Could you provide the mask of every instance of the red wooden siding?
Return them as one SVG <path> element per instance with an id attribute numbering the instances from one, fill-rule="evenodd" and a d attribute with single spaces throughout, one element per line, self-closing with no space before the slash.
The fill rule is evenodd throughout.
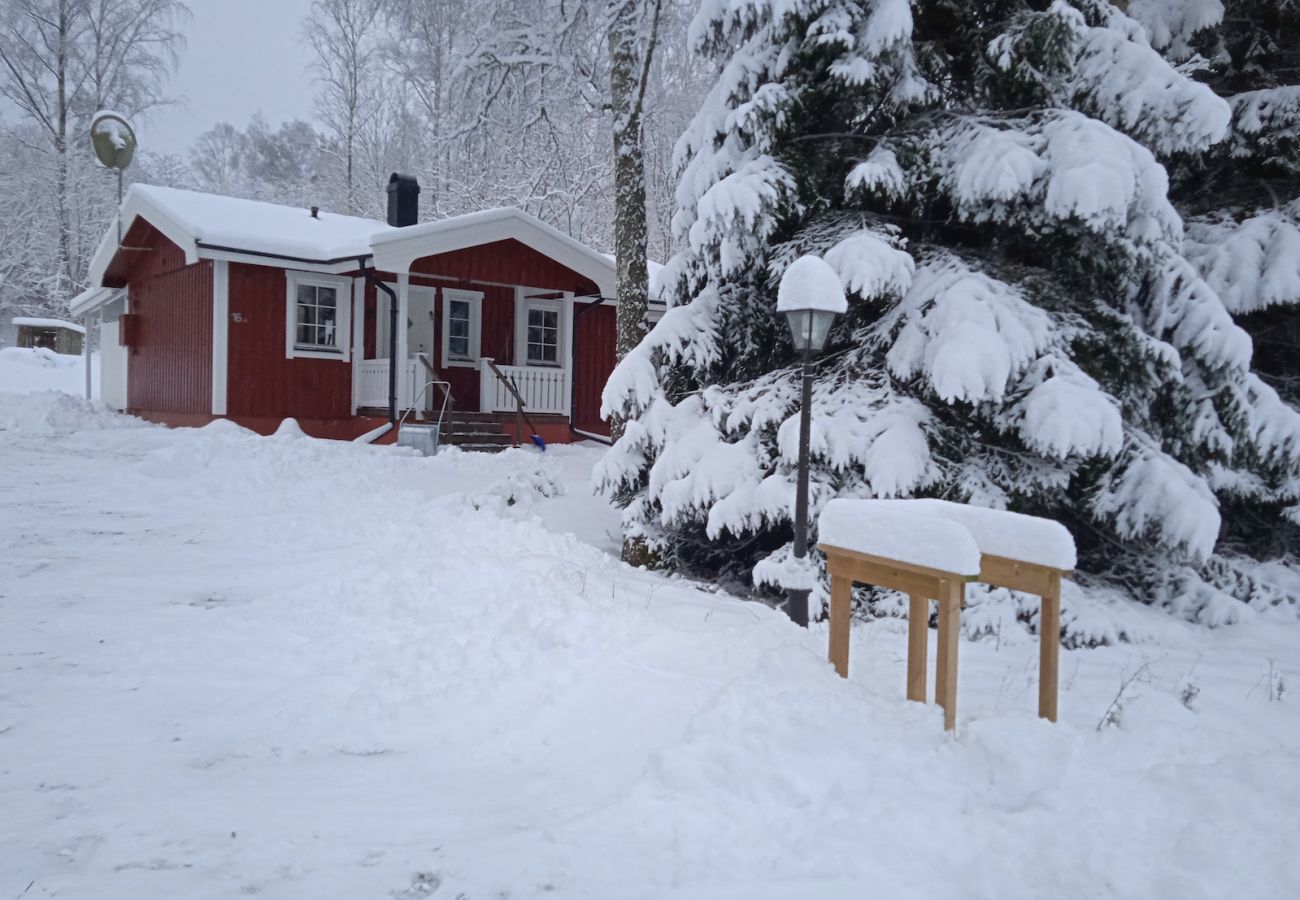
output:
<path id="1" fill-rule="evenodd" d="M 352 368 L 350 361 L 306 358 L 286 359 L 286 271 L 278 268 L 237 263 L 229 263 L 229 347 L 227 412 L 230 416 L 283 417 L 332 419 L 346 417 L 351 414 Z"/>
<path id="2" fill-rule="evenodd" d="M 211 409 L 212 313 L 212 263 L 207 261 L 162 272 L 171 260 L 165 251 L 145 253 L 137 268 L 150 274 L 132 275 L 129 288 L 130 311 L 138 317 L 137 338 L 128 355 L 128 410 L 188 413 L 207 413 Z"/>
<path id="3" fill-rule="evenodd" d="M 452 252 L 425 257 L 415 261 L 411 267 L 411 272 L 444 276 L 466 281 L 488 282 L 573 292 L 582 295 L 598 293 L 595 285 L 572 270 L 515 240 L 503 240 L 489 243 Z"/>
<path id="4" fill-rule="evenodd" d="M 575 321 L 575 338 L 578 357 L 574 377 L 573 394 L 575 407 L 573 425 L 580 430 L 607 436 L 611 433 L 608 424 L 600 419 L 601 395 L 616 361 L 616 307 L 603 305 L 582 313 Z M 575 310 L 575 316 L 581 309 L 580 303 Z"/>

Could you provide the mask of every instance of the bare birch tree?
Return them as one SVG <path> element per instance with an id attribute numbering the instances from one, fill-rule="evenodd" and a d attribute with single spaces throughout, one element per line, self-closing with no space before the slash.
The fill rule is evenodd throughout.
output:
<path id="1" fill-rule="evenodd" d="M 0 96 L 8 99 L 39 136 L 49 162 L 50 196 L 55 223 L 56 277 L 51 293 L 64 298 L 79 284 L 82 265 L 75 238 L 76 219 L 71 188 L 74 165 L 90 165 L 70 144 L 98 108 L 111 107 L 132 116 L 165 102 L 163 89 L 183 42 L 179 28 L 189 9 L 177 0 L 7 0 L 0 15 Z"/>
<path id="2" fill-rule="evenodd" d="M 317 55 L 313 68 L 319 90 L 317 103 L 320 119 L 332 134 L 342 170 L 344 207 L 349 214 L 358 212 L 361 206 L 355 170 L 360 136 L 383 98 L 378 84 L 384 0 L 314 0 L 303 33 Z"/>

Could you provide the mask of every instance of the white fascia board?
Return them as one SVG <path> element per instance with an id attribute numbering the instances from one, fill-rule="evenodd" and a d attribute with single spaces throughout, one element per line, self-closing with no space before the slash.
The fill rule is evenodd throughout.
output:
<path id="1" fill-rule="evenodd" d="M 265 256 L 250 252 L 246 253 L 198 248 L 196 258 L 239 263 L 289 270 L 311 272 L 321 274 L 340 275 L 357 271 L 356 257 L 342 263 L 322 264 L 280 259 Z M 368 254 L 363 254 L 358 258 L 367 259 Z"/>
<path id="2" fill-rule="evenodd" d="M 100 287 L 91 287 L 78 294 L 70 301 L 69 308 L 71 315 L 81 317 L 110 302 L 122 293 L 120 289 Z"/>
<path id="3" fill-rule="evenodd" d="M 129 190 L 118 213 L 121 223 L 121 234 L 124 240 L 137 219 L 142 218 L 182 250 L 187 265 L 198 261 L 197 237 L 192 230 L 132 188 Z M 107 269 L 118 249 L 118 228 L 116 219 L 111 222 L 92 259 L 88 271 L 88 281 L 94 285 L 100 285 Z"/>
<path id="4" fill-rule="evenodd" d="M 594 282 L 602 295 L 612 296 L 615 289 L 615 267 L 610 259 L 518 209 L 486 211 L 383 233 L 372 239 L 374 268 L 383 271 L 407 272 L 417 259 L 509 239 L 517 240 Z"/>

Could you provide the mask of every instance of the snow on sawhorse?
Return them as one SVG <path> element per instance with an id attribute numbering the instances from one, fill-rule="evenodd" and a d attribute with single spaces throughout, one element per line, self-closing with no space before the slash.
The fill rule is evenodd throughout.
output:
<path id="1" fill-rule="evenodd" d="M 966 582 L 975 581 L 1041 596 L 1040 624 L 1039 716 L 1057 721 L 1061 579 L 1071 575 L 1077 558 L 1073 538 L 1061 523 L 1042 518 L 937 500 L 834 500 L 829 502 L 819 518 L 819 549 L 826 554 L 831 580 L 829 658 L 840 676 L 848 677 L 851 588 L 854 581 L 908 593 L 907 699 L 925 702 L 927 638 L 930 599 L 938 600 L 938 636 L 935 683 L 936 702 L 944 708 L 945 730 L 952 730 L 956 723 L 957 646 Z"/>

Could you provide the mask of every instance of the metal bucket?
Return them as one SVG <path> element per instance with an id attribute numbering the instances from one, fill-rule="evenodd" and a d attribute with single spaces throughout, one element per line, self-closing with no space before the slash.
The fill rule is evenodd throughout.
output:
<path id="1" fill-rule="evenodd" d="M 411 423 L 400 425 L 397 440 L 397 446 L 413 447 L 425 456 L 431 456 L 436 453 L 439 441 L 439 426 L 431 424 L 417 424 Z"/>

